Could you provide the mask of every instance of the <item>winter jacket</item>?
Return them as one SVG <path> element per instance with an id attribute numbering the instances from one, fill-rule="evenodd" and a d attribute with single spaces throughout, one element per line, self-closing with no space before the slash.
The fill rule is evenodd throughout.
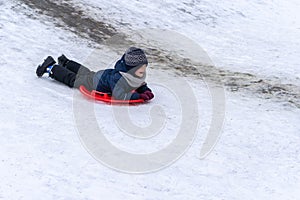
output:
<path id="1" fill-rule="evenodd" d="M 94 84 L 97 91 L 112 94 L 115 99 L 126 100 L 135 100 L 140 98 L 139 94 L 144 92 L 147 90 L 151 91 L 151 89 L 147 87 L 147 85 L 145 82 L 141 85 L 139 87 L 135 88 L 129 85 L 129 84 L 120 72 L 124 72 L 126 73 L 130 67 L 126 66 L 124 58 L 124 54 L 121 59 L 117 61 L 114 67 L 114 69 L 111 69 L 101 70 L 97 72 L 96 73 L 94 77 Z"/>

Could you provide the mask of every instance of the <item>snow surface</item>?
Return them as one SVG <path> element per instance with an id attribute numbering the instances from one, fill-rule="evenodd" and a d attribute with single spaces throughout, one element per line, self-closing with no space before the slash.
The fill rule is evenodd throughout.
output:
<path id="1" fill-rule="evenodd" d="M 28 10 L 26 16 L 17 10 L 22 8 L 12 1 L 0 1 L 0 41 L 1 45 L 0 64 L 1 68 L 0 79 L 0 113 L 0 149 L 1 153 L 0 166 L 0 199 L 231 199 L 299 199 L 300 175 L 300 144 L 300 126 L 299 122 L 300 110 L 287 105 L 234 93 L 226 93 L 226 118 L 222 135 L 214 151 L 204 160 L 199 160 L 199 152 L 208 129 L 211 115 L 209 92 L 201 81 L 190 78 L 189 82 L 194 89 L 198 102 L 199 113 L 201 116 L 198 128 L 199 133 L 194 143 L 184 156 L 172 165 L 155 173 L 136 175 L 117 172 L 97 162 L 83 147 L 77 134 L 72 108 L 73 94 L 78 92 L 45 77 L 38 79 L 35 74 L 36 66 L 48 55 L 58 56 L 62 53 L 79 61 L 86 59 L 92 51 L 86 41 L 69 32 L 56 27 L 46 18 L 33 19 L 28 16 L 37 14 Z M 148 79 L 149 84 L 156 92 L 156 97 L 152 103 L 131 108 L 133 119 L 138 119 L 137 124 L 146 125 L 149 121 L 148 110 L 157 103 L 165 109 L 168 119 L 164 133 L 149 141 L 140 141 L 124 136 L 114 124 L 110 106 L 103 104 L 95 104 L 98 122 L 110 140 L 121 148 L 131 151 L 151 151 L 162 148 L 172 140 L 174 131 L 179 127 L 177 121 L 181 119 L 175 105 L 171 105 L 167 98 L 163 98 L 163 94 L 172 94 L 156 82 L 160 77 L 175 78 L 174 74 L 150 69 Z M 103 54 L 103 66 L 119 56 L 114 51 L 99 49 Z M 149 6 L 159 7 L 161 1 L 152 1 L 152 3 L 135 2 L 141 8 Z M 260 59 L 266 62 L 271 62 L 266 54 L 259 53 Z M 142 20 L 150 20 L 141 14 L 152 13 L 149 8 L 146 12 L 140 12 Z M 220 49 L 210 50 L 218 52 L 227 50 L 225 43 Z M 109 7 L 115 1 L 111 1 L 100 5 Z M 138 116 L 134 115 L 134 110 L 140 110 Z M 172 13 L 160 8 L 159 12 Z M 244 60 L 239 60 L 243 65 L 248 63 Z M 275 72 L 266 68 L 262 68 L 271 73 Z M 163 16 L 156 14 L 154 19 Z M 291 62 L 295 62 L 297 58 L 293 58 Z M 295 76 L 287 76 L 292 80 Z M 208 6 L 209 2 L 201 4 Z M 130 8 L 128 1 L 126 8 Z M 171 8 L 174 3 L 169 2 Z M 234 53 L 231 57 L 238 57 Z M 278 60 L 278 65 L 283 64 Z M 296 72 L 296 68 L 290 68 Z"/>
<path id="2" fill-rule="evenodd" d="M 259 75 L 270 78 L 279 77 L 283 82 L 300 84 L 299 58 L 300 46 L 300 1 L 296 0 L 289 0 L 263 1 L 257 0 L 253 1 L 241 0 L 226 1 L 210 0 L 185 0 L 181 1 L 167 0 L 120 1 L 118 0 L 102 1 L 86 0 L 74 0 L 76 6 L 80 7 L 95 18 L 108 20 L 124 31 L 145 28 L 159 28 L 177 31 L 192 39 L 205 49 L 217 66 L 235 71 L 246 72 Z"/>

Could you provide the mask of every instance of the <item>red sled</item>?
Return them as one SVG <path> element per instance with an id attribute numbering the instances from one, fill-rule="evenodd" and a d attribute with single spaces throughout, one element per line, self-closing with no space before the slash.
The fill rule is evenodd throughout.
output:
<path id="1" fill-rule="evenodd" d="M 132 100 L 117 100 L 113 98 L 110 94 L 101 92 L 94 90 L 90 91 L 86 89 L 82 84 L 79 88 L 80 92 L 85 96 L 91 99 L 98 101 L 100 101 L 113 104 L 129 104 L 142 103 L 146 102 L 142 99 Z"/>

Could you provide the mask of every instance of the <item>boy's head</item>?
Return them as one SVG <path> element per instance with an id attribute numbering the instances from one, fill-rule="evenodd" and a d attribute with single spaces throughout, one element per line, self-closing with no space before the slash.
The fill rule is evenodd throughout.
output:
<path id="1" fill-rule="evenodd" d="M 146 68 L 148 64 L 148 61 L 146 56 L 143 50 L 139 48 L 134 47 L 130 47 L 130 48 L 126 50 L 124 58 L 127 70 L 139 77 L 142 77 L 145 73 Z"/>

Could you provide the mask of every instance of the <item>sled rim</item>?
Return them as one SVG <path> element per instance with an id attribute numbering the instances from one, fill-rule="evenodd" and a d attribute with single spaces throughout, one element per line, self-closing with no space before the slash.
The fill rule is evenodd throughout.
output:
<path id="1" fill-rule="evenodd" d="M 142 99 L 132 100 L 117 100 L 112 98 L 109 94 L 100 92 L 99 91 L 93 90 L 91 91 L 87 90 L 85 86 L 81 85 L 79 88 L 80 92 L 85 96 L 96 101 L 101 101 L 106 103 L 123 104 L 130 104 L 139 103 L 143 103 L 146 102 Z"/>

